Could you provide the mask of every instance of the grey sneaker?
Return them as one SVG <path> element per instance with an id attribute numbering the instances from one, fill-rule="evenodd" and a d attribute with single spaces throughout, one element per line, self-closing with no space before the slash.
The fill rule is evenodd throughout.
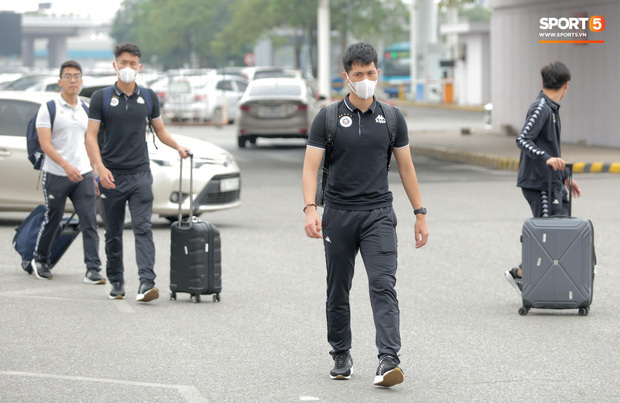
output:
<path id="1" fill-rule="evenodd" d="M 95 269 L 88 269 L 86 272 L 84 279 L 83 278 L 84 283 L 91 284 L 104 284 L 106 283 L 106 279 L 100 274 L 99 270 Z"/>
<path id="2" fill-rule="evenodd" d="M 505 272 L 505 276 L 507 280 L 515 289 L 519 294 L 520 296 L 522 293 L 522 289 L 523 281 L 522 277 L 517 274 L 519 268 L 515 267 Z"/>
<path id="3" fill-rule="evenodd" d="M 37 259 L 33 259 L 31 263 L 34 273 L 35 274 L 37 278 L 51 280 L 53 277 L 52 273 L 51 273 L 49 264 L 47 262 L 39 261 L 35 260 Z"/>
<path id="4" fill-rule="evenodd" d="M 155 283 L 151 280 L 141 280 L 138 293 L 135 300 L 143 302 L 148 302 L 156 299 L 160 296 L 158 290 L 155 286 Z"/>
<path id="5" fill-rule="evenodd" d="M 379 386 L 390 387 L 402 383 L 404 379 L 403 372 L 398 366 L 400 362 L 398 358 L 390 355 L 384 355 L 380 360 L 379 365 L 377 369 L 375 378 L 374 385 Z"/>
<path id="6" fill-rule="evenodd" d="M 331 379 L 343 380 L 347 380 L 351 378 L 353 361 L 349 351 L 337 355 L 334 359 L 335 363 L 334 368 L 331 370 L 330 375 Z"/>
<path id="7" fill-rule="evenodd" d="M 110 292 L 109 297 L 112 299 L 124 299 L 125 297 L 124 284 L 121 280 L 117 282 L 111 282 L 112 288 Z"/>

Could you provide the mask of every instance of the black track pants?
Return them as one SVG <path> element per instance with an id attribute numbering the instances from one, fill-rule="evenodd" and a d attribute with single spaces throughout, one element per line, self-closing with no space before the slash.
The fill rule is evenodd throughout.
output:
<path id="1" fill-rule="evenodd" d="M 354 265 L 356 254 L 360 251 L 366 268 L 369 284 L 369 293 L 376 331 L 376 345 L 380 355 L 387 354 L 396 356 L 401 346 L 399 327 L 399 308 L 395 289 L 397 264 L 396 217 L 391 206 L 372 210 L 342 210 L 325 207 L 323 217 L 323 238 L 325 249 L 327 269 L 327 300 L 326 305 L 328 340 L 332 348 L 331 354 L 335 355 L 350 350 L 352 342 L 350 320 L 349 294 L 354 273 Z"/>

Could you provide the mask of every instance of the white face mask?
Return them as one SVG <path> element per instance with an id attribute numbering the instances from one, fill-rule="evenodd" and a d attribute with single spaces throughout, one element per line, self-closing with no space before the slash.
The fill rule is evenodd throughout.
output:
<path id="1" fill-rule="evenodd" d="M 373 97 L 377 81 L 374 81 L 367 79 L 357 82 L 351 82 L 347 74 L 348 83 L 351 89 L 359 98 L 364 99 L 369 99 Z"/>
<path id="2" fill-rule="evenodd" d="M 116 72 L 119 79 L 123 82 L 129 84 L 133 82 L 136 78 L 138 74 L 138 70 L 135 70 L 130 67 L 127 67 L 120 70 L 119 71 L 116 67 Z"/>

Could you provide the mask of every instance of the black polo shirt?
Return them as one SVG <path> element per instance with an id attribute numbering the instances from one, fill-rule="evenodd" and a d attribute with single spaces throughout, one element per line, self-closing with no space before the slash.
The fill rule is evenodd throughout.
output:
<path id="1" fill-rule="evenodd" d="M 325 206 L 348 210 L 368 210 L 392 205 L 393 196 L 388 187 L 387 155 L 390 139 L 384 113 L 380 105 L 375 100 L 369 109 L 364 113 L 351 104 L 348 95 L 338 107 L 338 121 L 330 165 L 330 173 L 325 191 Z M 313 120 L 307 146 L 325 149 L 325 128 L 326 110 L 322 109 Z M 393 148 L 403 148 L 409 146 L 407 125 L 400 111 L 396 108 L 397 124 L 397 135 Z"/>
<path id="2" fill-rule="evenodd" d="M 140 88 L 136 85 L 135 91 L 129 96 L 120 91 L 115 83 L 110 102 L 107 108 L 105 119 L 103 117 L 103 88 L 94 92 L 91 98 L 89 113 L 89 120 L 102 122 L 104 133 L 103 144 L 101 148 L 102 163 L 114 174 L 125 174 L 149 171 L 149 159 L 146 135 L 148 107 L 140 92 Z M 152 90 L 148 89 L 153 105 L 151 119 L 161 118 L 159 102 L 157 95 Z"/>

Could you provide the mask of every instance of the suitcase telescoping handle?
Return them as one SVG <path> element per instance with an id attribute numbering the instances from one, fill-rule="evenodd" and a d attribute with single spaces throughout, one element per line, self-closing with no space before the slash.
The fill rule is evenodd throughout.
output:
<path id="1" fill-rule="evenodd" d="M 572 197 L 573 175 L 573 163 L 567 163 L 566 166 L 569 172 L 569 184 L 568 195 L 569 199 L 568 212 L 568 217 L 572 216 Z M 552 186 L 553 176 L 554 170 L 552 166 L 548 166 L 549 170 L 548 171 L 548 193 L 549 201 L 553 197 L 552 190 Z"/>
<path id="2" fill-rule="evenodd" d="M 186 152 L 190 159 L 190 177 L 189 194 L 188 194 L 190 202 L 189 227 L 191 228 L 193 219 L 193 158 L 193 154 L 187 151 Z M 182 225 L 182 204 L 183 200 L 182 195 L 183 160 L 181 157 L 180 162 L 180 171 L 179 186 L 178 199 L 179 203 L 178 218 L 178 227 L 180 228 Z"/>

